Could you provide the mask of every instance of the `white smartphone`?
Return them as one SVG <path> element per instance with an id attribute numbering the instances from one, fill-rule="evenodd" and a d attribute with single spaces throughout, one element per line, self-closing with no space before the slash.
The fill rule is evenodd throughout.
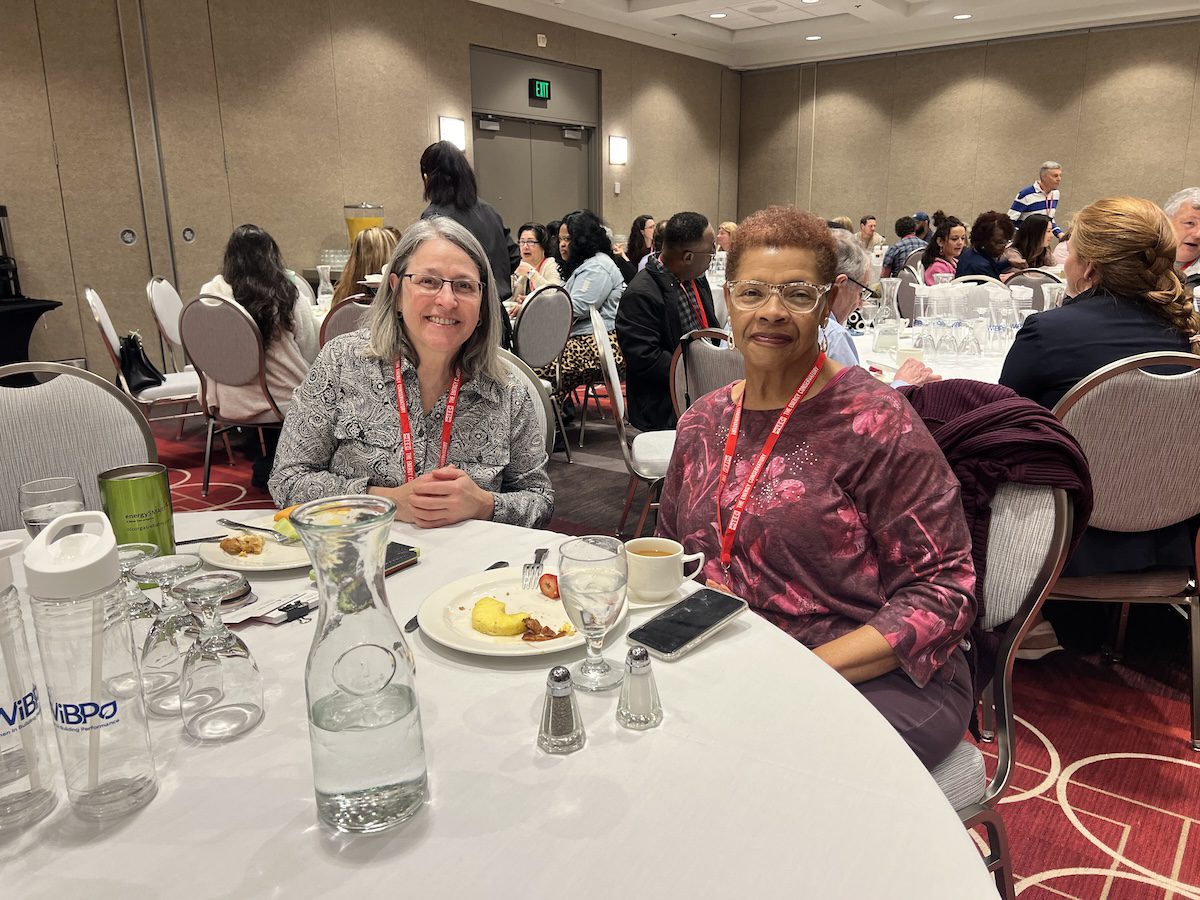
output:
<path id="1" fill-rule="evenodd" d="M 748 607 L 746 600 L 705 587 L 629 632 L 627 638 L 630 643 L 644 646 L 652 655 L 665 660 L 678 659 L 702 643 Z"/>

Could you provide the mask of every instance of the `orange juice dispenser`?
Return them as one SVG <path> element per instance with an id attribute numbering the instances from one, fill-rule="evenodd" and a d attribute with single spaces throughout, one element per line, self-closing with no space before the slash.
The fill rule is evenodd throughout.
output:
<path id="1" fill-rule="evenodd" d="M 384 225 L 384 209 L 382 205 L 364 203 L 344 206 L 344 216 L 351 245 L 361 232 L 369 228 L 380 227 Z"/>

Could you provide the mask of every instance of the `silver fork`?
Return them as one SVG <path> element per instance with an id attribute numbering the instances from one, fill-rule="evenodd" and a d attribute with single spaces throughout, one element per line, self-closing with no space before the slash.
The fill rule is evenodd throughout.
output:
<path id="1" fill-rule="evenodd" d="M 217 523 L 228 528 L 232 528 L 263 533 L 271 536 L 278 544 L 291 544 L 296 542 L 286 537 L 273 529 L 241 523 L 229 519 L 219 518 Z"/>
<path id="2" fill-rule="evenodd" d="M 549 550 L 545 548 L 540 548 L 535 551 L 533 562 L 524 565 L 522 571 L 522 584 L 524 589 L 531 589 L 535 587 L 543 572 L 543 562 Z"/>

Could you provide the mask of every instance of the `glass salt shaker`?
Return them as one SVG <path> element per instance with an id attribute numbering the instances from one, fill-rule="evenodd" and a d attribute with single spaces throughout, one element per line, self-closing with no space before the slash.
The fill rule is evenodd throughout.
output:
<path id="1" fill-rule="evenodd" d="M 655 727 L 662 722 L 663 713 L 648 652 L 644 646 L 634 646 L 628 652 L 626 660 L 626 676 L 623 683 L 616 715 L 617 722 L 624 727 L 637 730 L 643 730 Z"/>
<path id="2" fill-rule="evenodd" d="M 537 744 L 545 752 L 559 754 L 571 753 L 582 748 L 587 740 L 573 687 L 570 671 L 564 666 L 553 667 L 548 675 L 546 692 Z"/>

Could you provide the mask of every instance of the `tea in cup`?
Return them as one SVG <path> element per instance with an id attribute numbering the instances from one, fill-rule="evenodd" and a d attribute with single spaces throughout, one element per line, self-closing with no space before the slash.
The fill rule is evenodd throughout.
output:
<path id="1" fill-rule="evenodd" d="M 685 579 L 694 577 L 704 565 L 705 557 L 703 553 L 685 554 L 683 546 L 676 541 L 664 538 L 649 537 L 630 540 L 625 543 L 628 572 L 628 586 L 630 591 L 643 601 L 655 601 L 665 599 L 678 589 Z M 685 565 L 693 562 L 697 564 L 691 572 L 685 572 Z"/>

